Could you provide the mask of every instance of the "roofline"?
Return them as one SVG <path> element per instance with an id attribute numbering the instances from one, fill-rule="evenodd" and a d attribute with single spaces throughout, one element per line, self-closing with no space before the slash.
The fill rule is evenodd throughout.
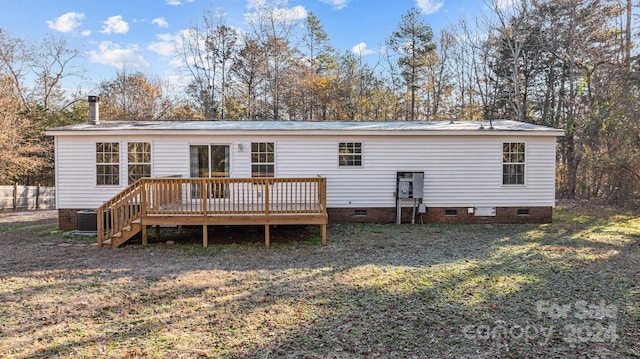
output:
<path id="1" fill-rule="evenodd" d="M 494 120 L 493 124 L 489 121 L 331 121 L 324 122 L 284 121 L 107 121 L 100 124 L 83 123 L 46 130 L 46 135 L 65 136 L 144 135 L 170 134 L 196 136 L 226 135 L 235 136 L 255 135 L 300 136 L 322 136 L 333 135 L 372 136 L 497 136 L 519 134 L 527 136 L 564 136 L 563 130 L 550 127 L 507 120 Z"/>
<path id="2" fill-rule="evenodd" d="M 395 129 L 375 130 L 358 130 L 342 129 L 320 130 L 314 129 L 300 130 L 296 129 L 264 130 L 257 129 L 249 130 L 242 130 L 238 129 L 230 130 L 226 129 L 212 130 L 172 129 L 169 135 L 166 129 L 147 129 L 107 130 L 103 129 L 85 130 L 74 130 L 53 129 L 45 131 L 48 136 L 96 136 L 115 135 L 119 136 L 134 135 L 156 135 L 160 134 L 167 135 L 211 136 L 223 134 L 233 136 L 267 135 L 272 136 L 326 136 L 333 135 L 366 136 L 487 136 L 511 136 L 515 135 L 528 136 L 552 136 L 557 137 L 564 136 L 564 131 L 559 129 L 541 131 L 529 130 L 423 130 L 414 129 L 408 130 Z"/>

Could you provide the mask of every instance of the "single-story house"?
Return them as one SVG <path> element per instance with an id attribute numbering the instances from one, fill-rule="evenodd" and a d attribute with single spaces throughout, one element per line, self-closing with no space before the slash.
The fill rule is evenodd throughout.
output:
<path id="1" fill-rule="evenodd" d="M 99 121 L 97 113 L 91 113 L 89 122 L 47 130 L 47 134 L 55 137 L 56 189 L 60 229 L 75 228 L 78 211 L 98 208 L 142 177 L 197 178 L 326 178 L 326 213 L 331 221 L 403 222 L 408 221 L 447 223 L 541 223 L 551 221 L 555 202 L 556 138 L 564 133 L 559 129 L 508 120 L 480 121 L 393 121 L 377 122 L 355 121 L 318 122 L 284 121 Z"/>

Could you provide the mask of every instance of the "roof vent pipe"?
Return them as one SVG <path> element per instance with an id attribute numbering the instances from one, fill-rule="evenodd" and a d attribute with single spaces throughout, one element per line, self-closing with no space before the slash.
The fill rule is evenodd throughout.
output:
<path id="1" fill-rule="evenodd" d="M 89 124 L 96 125 L 100 124 L 99 117 L 99 96 L 88 96 L 89 108 Z"/>

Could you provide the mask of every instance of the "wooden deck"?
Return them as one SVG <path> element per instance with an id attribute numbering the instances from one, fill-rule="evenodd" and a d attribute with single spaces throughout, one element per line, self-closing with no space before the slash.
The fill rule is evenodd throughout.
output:
<path id="1" fill-rule="evenodd" d="M 174 225 L 203 225 L 203 246 L 208 246 L 207 229 L 208 225 L 265 225 L 265 245 L 269 247 L 269 225 L 320 225 L 322 240 L 322 244 L 326 246 L 326 226 L 328 219 L 326 209 L 326 178 L 143 178 L 138 181 L 107 202 L 97 210 L 98 226 L 98 245 L 116 247 L 142 231 L 142 243 L 147 244 L 147 226 Z"/>

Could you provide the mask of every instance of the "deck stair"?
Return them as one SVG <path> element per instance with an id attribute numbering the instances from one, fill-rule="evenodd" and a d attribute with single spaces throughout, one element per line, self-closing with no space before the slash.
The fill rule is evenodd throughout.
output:
<path id="1" fill-rule="evenodd" d="M 118 247 L 142 231 L 141 218 L 141 201 L 142 197 L 143 181 L 139 180 L 102 205 L 97 210 L 97 219 L 98 245 L 102 247 L 109 247 L 114 248 Z"/>

